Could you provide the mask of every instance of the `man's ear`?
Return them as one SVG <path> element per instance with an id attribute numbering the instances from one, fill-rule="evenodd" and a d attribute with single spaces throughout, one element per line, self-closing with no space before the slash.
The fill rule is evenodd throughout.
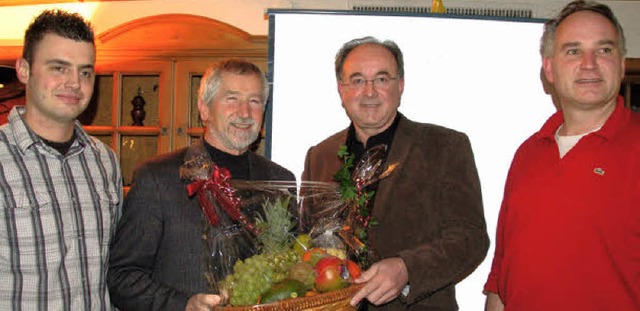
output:
<path id="1" fill-rule="evenodd" d="M 210 109 L 209 105 L 205 103 L 200 99 L 199 98 L 197 103 L 198 105 L 199 114 L 202 121 L 202 122 L 206 122 L 209 118 Z"/>
<path id="2" fill-rule="evenodd" d="M 341 103 L 343 108 L 344 108 L 344 101 L 342 101 L 343 95 L 343 91 L 347 91 L 343 88 L 345 87 L 339 82 L 341 81 L 337 81 L 337 88 L 339 95 L 341 99 Z"/>
<path id="3" fill-rule="evenodd" d="M 23 58 L 20 58 L 16 60 L 16 66 L 15 64 L 17 78 L 24 84 L 26 84 L 28 80 L 30 71 L 29 63 Z"/>
<path id="4" fill-rule="evenodd" d="M 552 85 L 554 81 L 553 76 L 552 70 L 553 62 L 551 58 L 545 57 L 542 60 L 542 64 L 546 81 Z"/>

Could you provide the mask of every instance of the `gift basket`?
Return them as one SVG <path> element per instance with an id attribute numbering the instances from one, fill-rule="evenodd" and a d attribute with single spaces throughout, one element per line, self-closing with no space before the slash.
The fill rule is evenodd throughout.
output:
<path id="1" fill-rule="evenodd" d="M 345 161 L 335 176 L 336 183 L 280 181 L 234 181 L 227 170 L 207 161 L 189 165 L 189 176 L 201 176 L 188 186 L 189 195 L 197 196 L 204 214 L 203 239 L 205 246 L 203 262 L 212 293 L 218 294 L 225 298 L 225 304 L 216 309 L 225 311 L 244 310 L 356 310 L 350 304 L 351 297 L 364 285 L 353 282 L 370 263 L 373 251 L 367 248 L 366 227 L 375 224 L 366 207 L 373 193 L 366 191 L 366 187 L 391 173 L 396 165 L 384 165 L 385 146 L 371 149 L 354 168 L 354 158 L 346 153 L 346 146 L 337 153 Z"/>

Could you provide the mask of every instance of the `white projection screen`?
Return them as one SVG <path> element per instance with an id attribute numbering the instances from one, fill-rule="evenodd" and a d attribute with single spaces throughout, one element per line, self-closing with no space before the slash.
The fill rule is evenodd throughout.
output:
<path id="1" fill-rule="evenodd" d="M 481 182 L 485 214 L 491 246 L 486 258 L 474 273 L 457 285 L 457 298 L 461 310 L 481 310 L 484 305 L 483 286 L 489 271 L 494 249 L 496 224 L 506 175 L 515 151 L 522 142 L 541 127 L 543 123 L 555 110 L 550 97 L 544 92 L 540 77 L 541 61 L 538 51 L 543 21 L 460 17 L 447 15 L 393 15 L 376 13 L 336 11 L 269 10 L 269 79 L 272 84 L 272 93 L 266 119 L 266 153 L 271 159 L 293 171 L 300 180 L 307 149 L 350 124 L 341 105 L 334 70 L 334 57 L 341 45 L 351 39 L 370 35 L 382 39 L 392 39 L 403 49 L 405 64 L 405 88 L 399 110 L 408 118 L 417 121 L 442 125 L 466 133 L 471 141 Z"/>

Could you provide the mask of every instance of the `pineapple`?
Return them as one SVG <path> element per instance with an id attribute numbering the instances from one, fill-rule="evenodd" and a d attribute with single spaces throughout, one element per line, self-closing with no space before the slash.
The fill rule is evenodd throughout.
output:
<path id="1" fill-rule="evenodd" d="M 259 232 L 258 239 L 264 253 L 279 253 L 291 249 L 294 236 L 292 230 L 296 226 L 288 209 L 290 197 L 290 195 L 282 199 L 278 196 L 273 202 L 266 200 L 263 204 L 263 210 L 265 216 L 259 215 L 256 220 L 256 226 Z"/>

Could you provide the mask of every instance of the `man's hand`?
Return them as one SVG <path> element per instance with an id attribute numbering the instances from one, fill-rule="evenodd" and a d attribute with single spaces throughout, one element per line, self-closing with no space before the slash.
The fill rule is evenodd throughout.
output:
<path id="1" fill-rule="evenodd" d="M 186 307 L 185 311 L 211 311 L 216 306 L 222 302 L 222 298 L 220 296 L 211 294 L 198 294 L 191 296 Z"/>
<path id="2" fill-rule="evenodd" d="M 375 305 L 380 305 L 388 302 L 396 298 L 401 292 L 404 287 L 408 282 L 408 272 L 404 261 L 400 258 L 389 258 L 380 261 L 374 264 L 357 279 L 354 282 L 361 283 L 367 282 L 367 284 L 354 296 L 350 302 L 352 306 L 356 306 L 361 300 L 365 298 L 371 303 Z"/>

